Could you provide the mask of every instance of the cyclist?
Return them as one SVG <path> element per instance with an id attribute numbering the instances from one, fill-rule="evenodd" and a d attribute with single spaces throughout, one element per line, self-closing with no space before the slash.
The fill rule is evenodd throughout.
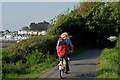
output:
<path id="1" fill-rule="evenodd" d="M 73 45 L 71 41 L 68 36 L 68 34 L 69 33 L 65 32 L 61 34 L 61 38 L 64 39 L 67 44 L 67 55 L 68 53 L 67 58 L 66 60 L 65 58 L 66 62 L 66 73 L 68 73 L 69 69 L 70 56 L 70 52 L 71 52 L 72 54 L 73 50 Z M 58 50 L 58 46 L 60 41 L 58 40 L 56 49 Z M 71 51 L 70 51 L 70 47 L 71 47 Z M 69 47 L 69 45 L 70 45 L 70 46 Z"/>

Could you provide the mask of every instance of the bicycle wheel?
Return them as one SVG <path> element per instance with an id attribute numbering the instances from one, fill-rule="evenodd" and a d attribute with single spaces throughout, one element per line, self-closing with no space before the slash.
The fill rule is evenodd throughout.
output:
<path id="1" fill-rule="evenodd" d="M 60 71 L 60 78 L 62 78 L 62 70 L 58 70 Z"/>
<path id="2" fill-rule="evenodd" d="M 64 75 L 64 71 L 60 70 L 60 78 L 62 79 Z"/>

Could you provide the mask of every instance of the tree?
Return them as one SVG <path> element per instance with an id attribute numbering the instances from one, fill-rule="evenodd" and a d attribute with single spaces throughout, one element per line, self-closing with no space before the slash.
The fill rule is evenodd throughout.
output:
<path id="1" fill-rule="evenodd" d="M 8 33 L 10 33 L 12 31 L 6 30 L 4 30 Z"/>
<path id="2" fill-rule="evenodd" d="M 30 26 L 30 30 L 35 30 L 36 25 L 37 24 L 33 22 L 28 26 Z"/>
<path id="3" fill-rule="evenodd" d="M 29 27 L 27 26 L 25 26 L 21 29 L 24 30 L 29 30 Z"/>
<path id="4" fill-rule="evenodd" d="M 30 30 L 34 30 L 39 31 L 47 30 L 48 28 L 49 22 L 43 21 L 44 22 L 34 23 L 34 22 L 29 25 L 30 26 Z"/>
<path id="5" fill-rule="evenodd" d="M 58 15 L 56 22 L 56 23 L 51 25 L 52 28 L 51 29 L 49 32 L 49 34 L 60 35 L 61 33 L 66 31 L 67 32 L 72 35 L 80 36 L 80 40 L 86 41 L 85 40 L 88 42 L 88 41 L 92 43 L 93 42 L 94 42 L 99 39 L 101 42 L 104 38 L 104 41 L 107 40 L 108 37 L 112 35 L 117 36 L 118 34 L 118 30 L 120 30 L 120 14 L 119 16 L 120 12 L 120 7 L 119 5 L 120 3 L 110 3 L 94 2 L 87 2 L 83 3 L 80 3 L 80 7 L 75 9 L 74 11 L 71 11 L 71 13 L 67 14 Z M 78 37 L 77 38 L 78 40 Z"/>

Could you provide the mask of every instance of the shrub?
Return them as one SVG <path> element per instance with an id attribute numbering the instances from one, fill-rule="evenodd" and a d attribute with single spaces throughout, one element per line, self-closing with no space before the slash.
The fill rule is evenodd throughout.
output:
<path id="1" fill-rule="evenodd" d="M 120 47 L 120 33 L 117 41 L 117 47 Z"/>
<path id="2" fill-rule="evenodd" d="M 44 54 L 39 52 L 36 50 L 37 51 L 32 53 L 34 54 L 29 54 L 26 58 L 26 65 L 29 66 L 29 67 L 35 65 L 33 64 L 38 64 L 44 62 L 45 60 L 46 59 Z"/>
<path id="3" fill-rule="evenodd" d="M 45 36 L 38 36 L 32 37 L 28 39 L 23 40 L 18 43 L 16 43 L 13 45 L 2 51 L 3 57 L 2 59 L 6 61 L 7 63 L 14 62 L 14 63 L 18 61 L 22 61 L 24 64 L 26 56 L 30 54 L 34 54 L 36 51 L 36 49 L 39 53 L 40 52 L 44 54 L 47 54 L 49 52 L 51 54 L 53 54 L 56 50 L 57 38 L 59 38 L 53 35 L 47 35 Z"/>
<path id="4" fill-rule="evenodd" d="M 4 65 L 2 67 L 2 72 L 4 75 L 5 77 L 5 74 L 10 73 L 17 73 L 15 74 L 22 73 L 26 73 L 25 70 L 25 65 L 20 62 L 16 62 L 16 64 L 12 63 L 8 64 L 7 63 L 3 63 Z"/>
<path id="5" fill-rule="evenodd" d="M 7 48 L 2 51 L 2 66 L 3 78 L 8 77 L 6 76 L 11 77 L 9 76 L 13 75 L 17 76 L 18 75 L 31 73 L 32 69 L 31 71 L 30 68 L 36 65 L 46 63 L 46 65 L 52 63 L 51 67 L 52 65 L 53 67 L 53 62 L 55 62 L 55 58 L 52 54 L 56 51 L 56 46 L 58 37 L 53 35 L 47 35 L 45 36 L 38 36 L 32 37 L 28 39 L 23 40 L 18 43 L 16 43 L 13 45 Z"/>

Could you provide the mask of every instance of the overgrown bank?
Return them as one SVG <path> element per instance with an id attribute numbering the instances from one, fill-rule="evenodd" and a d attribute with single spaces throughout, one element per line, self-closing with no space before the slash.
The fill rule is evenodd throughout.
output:
<path id="1" fill-rule="evenodd" d="M 41 74 L 56 64 L 56 60 L 54 55 L 56 43 L 58 37 L 56 36 L 51 35 L 47 35 L 45 36 L 41 36 L 31 37 L 30 39 L 26 39 L 21 41 L 20 42 L 13 45 L 9 47 L 2 51 L 2 77 L 5 78 L 11 78 L 13 77 L 16 78 L 18 77 L 25 78 L 23 77 L 28 78 L 31 76 L 31 78 L 34 77 L 34 78 Z"/>
<path id="2" fill-rule="evenodd" d="M 97 78 L 119 78 L 120 74 L 119 65 L 120 67 L 120 57 L 119 53 L 120 49 L 120 36 L 119 36 L 116 47 L 112 48 L 105 48 L 101 54 L 99 58 L 97 72 Z"/>
<path id="3" fill-rule="evenodd" d="M 57 36 L 51 35 L 48 35 L 44 36 L 40 36 L 32 37 L 28 39 L 24 40 L 9 47 L 2 51 L 2 78 L 35 78 L 39 76 L 43 73 L 47 71 L 55 65 L 57 64 L 57 61 L 54 54 L 56 52 L 56 48 L 57 40 L 59 37 Z M 75 56 L 75 55 L 79 54 L 79 53 L 89 49 L 89 47 L 79 46 L 80 47 L 75 47 L 74 52 L 75 53 L 71 53 L 71 56 Z"/>

